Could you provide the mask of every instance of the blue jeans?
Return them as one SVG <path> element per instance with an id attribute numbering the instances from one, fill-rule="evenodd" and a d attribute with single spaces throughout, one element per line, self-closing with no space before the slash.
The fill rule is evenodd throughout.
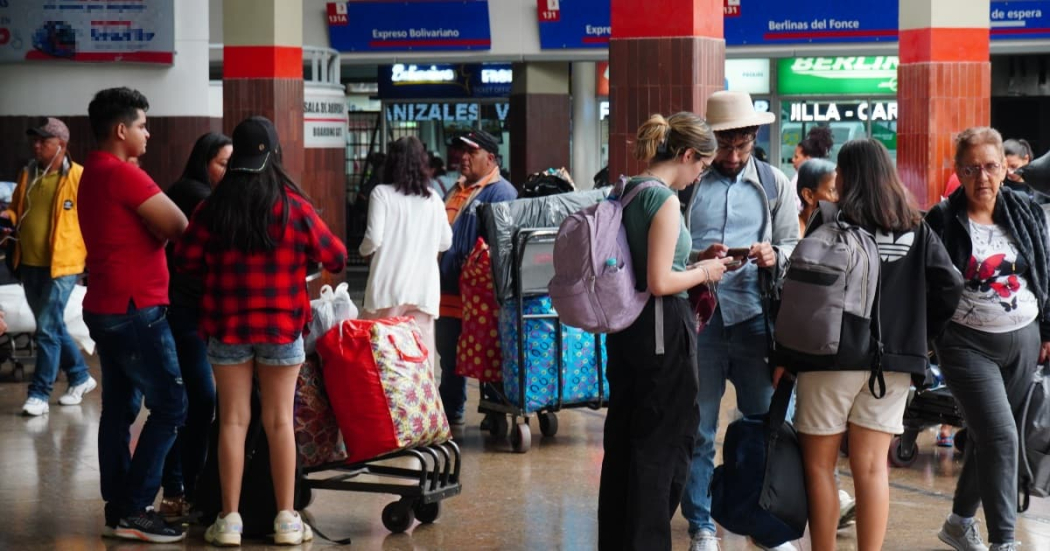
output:
<path id="1" fill-rule="evenodd" d="M 166 318 L 165 307 L 151 307 L 140 309 L 130 305 L 126 314 L 97 314 L 85 311 L 84 316 L 92 338 L 96 341 L 102 374 L 102 409 L 98 432 L 101 493 L 106 505 L 106 522 L 141 511 L 152 504 L 160 487 L 164 461 L 186 416 L 186 394 L 180 373 L 175 343 Z M 149 414 L 139 436 L 134 455 L 130 451 L 130 427 L 138 415 L 143 397 Z"/>
<path id="2" fill-rule="evenodd" d="M 441 372 L 440 377 L 439 392 L 446 415 L 450 421 L 463 418 L 465 411 L 465 406 L 467 395 L 466 378 L 455 374 L 457 342 L 462 331 L 462 319 L 447 317 L 441 317 L 435 321 L 435 346 L 439 355 Z"/>
<path id="3" fill-rule="evenodd" d="M 89 378 L 88 369 L 77 345 L 68 332 L 64 320 L 64 311 L 78 276 L 72 275 L 52 279 L 50 267 L 39 267 L 22 265 L 19 270 L 28 304 L 35 317 L 37 328 L 34 338 L 37 349 L 34 375 L 28 389 L 28 396 L 48 401 L 60 368 L 67 373 L 67 379 L 72 387 L 84 383 Z"/>
<path id="4" fill-rule="evenodd" d="M 683 515 L 689 523 L 689 531 L 691 535 L 702 529 L 715 533 L 715 525 L 710 515 L 711 501 L 709 490 L 714 467 L 715 442 L 720 406 L 727 380 L 733 382 L 737 397 L 737 407 L 743 415 L 759 415 L 768 411 L 773 393 L 771 369 L 766 358 L 768 345 L 764 317 L 760 315 L 732 326 L 724 326 L 720 308 L 716 310 L 710 322 L 697 338 L 697 360 L 698 364 L 700 424 L 694 447 L 690 471 L 681 505 Z"/>
<path id="5" fill-rule="evenodd" d="M 208 431 L 215 415 L 216 393 L 211 366 L 206 356 L 206 344 L 198 332 L 199 311 L 195 308 L 172 306 L 168 312 L 168 320 L 176 347 L 178 361 L 186 391 L 187 401 L 187 413 L 185 426 L 181 429 L 164 463 L 162 486 L 166 497 L 184 496 L 190 502 L 194 501 L 197 477 L 203 468 L 208 452 Z"/>

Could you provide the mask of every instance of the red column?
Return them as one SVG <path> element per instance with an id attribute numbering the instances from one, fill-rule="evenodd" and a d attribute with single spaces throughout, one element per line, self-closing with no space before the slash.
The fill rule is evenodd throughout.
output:
<path id="1" fill-rule="evenodd" d="M 927 208 L 939 201 L 946 183 L 954 169 L 954 139 L 963 130 L 971 126 L 988 125 L 990 121 L 990 81 L 988 1 L 963 0 L 964 8 L 955 4 L 956 0 L 901 0 L 900 62 L 898 77 L 898 98 L 899 106 L 897 163 L 899 172 L 905 185 L 915 196 L 921 207 Z M 953 5 L 951 10 L 940 10 L 947 1 Z"/>
<path id="2" fill-rule="evenodd" d="M 611 17 L 612 33 L 609 50 L 610 68 L 610 111 L 609 162 L 611 175 L 635 174 L 641 171 L 643 165 L 633 159 L 629 142 L 633 142 L 638 126 L 654 113 L 669 114 L 680 111 L 692 111 L 703 115 L 708 95 L 724 88 L 724 68 L 725 52 L 722 0 L 611 0 Z"/>

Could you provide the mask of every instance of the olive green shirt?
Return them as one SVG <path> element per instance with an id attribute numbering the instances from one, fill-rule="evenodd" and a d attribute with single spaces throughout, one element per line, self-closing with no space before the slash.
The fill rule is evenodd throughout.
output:
<path id="1" fill-rule="evenodd" d="M 631 253 L 631 258 L 638 288 L 643 289 L 647 288 L 648 237 L 652 220 L 663 205 L 676 192 L 662 185 L 643 190 L 624 209 L 622 219 Z M 680 217 L 680 232 L 676 243 L 672 265 L 672 272 L 685 272 L 691 245 L 690 233 L 686 228 L 684 218 Z M 629 180 L 624 190 L 624 196 L 638 184 L 652 179 L 651 178 L 635 177 Z M 683 291 L 673 296 L 687 298 L 687 291 Z"/>

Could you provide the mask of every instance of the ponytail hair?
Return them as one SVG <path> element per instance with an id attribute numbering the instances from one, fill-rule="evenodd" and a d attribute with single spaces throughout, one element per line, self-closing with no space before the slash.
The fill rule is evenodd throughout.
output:
<path id="1" fill-rule="evenodd" d="M 682 111 L 666 118 L 659 114 L 654 114 L 644 123 L 638 129 L 634 146 L 634 155 L 637 160 L 653 163 L 675 159 L 682 156 L 687 149 L 693 149 L 698 157 L 709 157 L 715 155 L 717 143 L 714 133 L 703 119 L 694 113 Z"/>

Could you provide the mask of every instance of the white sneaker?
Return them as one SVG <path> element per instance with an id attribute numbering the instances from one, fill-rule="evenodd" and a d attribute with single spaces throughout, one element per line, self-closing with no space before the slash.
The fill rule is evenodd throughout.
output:
<path id="1" fill-rule="evenodd" d="M 304 542 L 310 541 L 314 538 L 311 528 L 302 519 L 298 512 L 293 511 L 283 510 L 278 513 L 274 521 L 274 542 L 278 545 L 299 545 Z"/>
<path id="2" fill-rule="evenodd" d="M 842 529 L 855 524 L 856 514 L 856 501 L 844 490 L 838 490 L 839 502 L 839 516 L 838 529 Z"/>
<path id="3" fill-rule="evenodd" d="M 217 546 L 240 546 L 243 529 L 243 522 L 241 516 L 236 512 L 232 512 L 223 517 L 217 517 L 214 523 L 207 528 L 204 536 L 207 543 Z"/>
<path id="4" fill-rule="evenodd" d="M 689 551 L 721 551 L 719 542 L 720 540 L 715 534 L 705 530 L 700 530 L 691 536 Z"/>
<path id="5" fill-rule="evenodd" d="M 81 404 L 84 395 L 93 390 L 97 387 L 97 382 L 90 375 L 86 381 L 78 385 L 70 385 L 66 392 L 57 401 L 62 405 L 77 405 Z"/>
<path id="6" fill-rule="evenodd" d="M 30 416 L 39 416 L 49 412 L 49 405 L 47 401 L 34 397 L 29 397 L 24 404 L 22 410 L 22 414 Z"/>
<path id="7" fill-rule="evenodd" d="M 796 547 L 792 543 L 788 542 L 783 543 L 774 547 L 767 547 L 760 544 L 752 540 L 752 543 L 759 549 L 766 551 L 798 551 Z"/>

